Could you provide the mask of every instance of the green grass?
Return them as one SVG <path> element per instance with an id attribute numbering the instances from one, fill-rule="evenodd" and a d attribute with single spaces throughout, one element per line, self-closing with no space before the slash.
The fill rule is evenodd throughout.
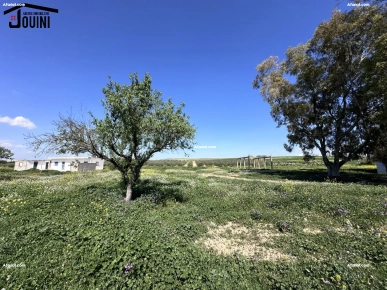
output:
<path id="1" fill-rule="evenodd" d="M 11 289 L 386 289 L 387 255 L 387 189 L 385 176 L 374 174 L 373 168 L 354 164 L 342 170 L 343 183 L 327 182 L 315 176 L 325 174 L 323 169 L 306 170 L 286 167 L 277 171 L 224 169 L 220 168 L 147 167 L 143 171 L 141 181 L 134 192 L 135 200 L 129 204 L 123 203 L 118 171 L 75 173 L 14 172 L 1 169 L 0 176 L 10 176 L 0 180 L 0 265 L 4 265 L 0 272 L 0 288 Z M 360 264 L 365 267 L 349 267 L 348 264 Z M 132 265 L 131 269 L 125 270 L 127 264 Z"/>
<path id="2" fill-rule="evenodd" d="M 23 171 L 16 171 L 12 168 L 8 167 L 1 167 L 0 165 L 0 182 L 3 181 L 8 181 L 18 179 L 23 179 L 27 178 L 34 179 L 38 179 L 43 176 L 50 176 L 63 175 L 70 174 L 67 172 L 62 172 L 54 170 L 45 170 L 31 169 Z"/>
<path id="3" fill-rule="evenodd" d="M 173 159 L 155 160 L 149 160 L 145 165 L 146 167 L 151 166 L 151 167 L 158 166 L 162 167 L 177 166 L 181 166 L 190 161 L 189 166 L 192 166 L 192 161 L 196 161 L 196 164 L 200 167 L 206 166 L 229 167 L 236 167 L 237 162 L 237 158 L 171 158 Z M 272 159 L 274 169 L 289 168 L 297 169 L 300 168 L 325 168 L 323 162 L 322 157 L 317 156 L 314 160 L 307 162 L 304 161 L 302 156 L 273 156 Z M 347 163 L 344 167 L 351 167 L 361 165 L 367 163 L 361 160 L 356 161 L 352 161 Z M 266 164 L 267 168 L 270 168 L 270 159 L 266 159 Z M 371 166 L 376 170 L 376 165 L 370 161 Z M 248 165 L 247 158 L 245 161 L 246 169 Z M 261 168 L 263 168 L 263 162 L 261 159 Z M 251 160 L 251 167 L 253 167 L 253 163 Z"/>

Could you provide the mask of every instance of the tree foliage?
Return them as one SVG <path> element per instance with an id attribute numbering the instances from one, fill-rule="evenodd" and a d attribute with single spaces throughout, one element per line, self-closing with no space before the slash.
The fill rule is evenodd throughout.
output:
<path id="1" fill-rule="evenodd" d="M 14 159 L 11 157 L 14 155 L 11 151 L 11 150 L 4 147 L 0 146 L 0 160 L 4 159 L 6 160 L 10 160 Z"/>
<path id="2" fill-rule="evenodd" d="M 382 17 L 379 18 L 379 25 L 373 28 L 379 30 L 379 37 L 375 38 L 374 52 L 372 56 L 364 61 L 365 71 L 364 77 L 363 79 L 370 96 L 373 96 L 373 102 L 381 104 L 381 109 L 373 116 L 373 120 L 380 128 L 381 133 L 376 142 L 376 147 L 373 153 L 373 160 L 380 161 L 387 165 L 387 24 L 386 26 L 387 18 L 387 13 L 384 13 Z"/>
<path id="3" fill-rule="evenodd" d="M 142 82 L 138 80 L 138 74 L 130 75 L 131 85 L 121 85 L 110 80 L 103 92 L 106 99 L 101 101 L 105 112 L 104 119 L 98 119 L 90 112 L 91 119 L 87 121 L 83 118 L 77 119 L 71 114 L 67 117 L 60 115 L 59 121 L 55 121 L 56 132 L 43 134 L 39 136 L 28 135 L 26 139 L 30 140 L 29 145 L 41 154 L 52 152 L 60 154 L 67 153 L 77 154 L 84 153 L 89 153 L 110 162 L 120 171 L 125 186 L 127 190 L 126 201 L 131 200 L 132 190 L 140 176 L 142 165 L 156 153 L 168 150 L 193 149 L 193 141 L 196 130 L 188 121 L 189 117 L 182 113 L 183 103 L 176 109 L 170 98 L 166 103 L 162 99 L 162 93 L 152 89 L 151 84 L 151 77 L 147 74 Z"/>
<path id="4" fill-rule="evenodd" d="M 270 104 L 272 116 L 279 126 L 286 126 L 288 130 L 288 143 L 284 148 L 290 153 L 295 146 L 300 146 L 306 159 L 311 158 L 312 151 L 316 148 L 320 151 L 330 177 L 338 177 L 340 167 L 349 161 L 371 152 L 375 147 L 382 130 L 376 119 L 383 110 L 382 84 L 377 78 L 384 73 L 383 66 L 375 70 L 372 65 L 383 59 L 386 46 L 383 46 L 386 28 L 386 5 L 374 5 L 369 7 L 356 8 L 348 12 L 333 11 L 330 21 L 321 23 L 317 28 L 312 38 L 307 43 L 289 48 L 286 52 L 286 59 L 278 64 L 278 57 L 270 57 L 257 66 L 258 73 L 253 83 L 254 88 L 259 89 L 265 101 Z M 295 82 L 290 82 L 286 76 L 295 76 Z M 332 158 L 328 157 L 327 151 L 332 151 Z"/>

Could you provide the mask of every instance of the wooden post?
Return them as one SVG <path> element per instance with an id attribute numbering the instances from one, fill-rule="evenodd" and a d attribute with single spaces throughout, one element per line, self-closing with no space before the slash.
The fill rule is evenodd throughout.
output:
<path id="1" fill-rule="evenodd" d="M 271 170 L 273 170 L 273 167 L 272 156 L 270 156 L 271 166 Z"/>
<path id="2" fill-rule="evenodd" d="M 250 171 L 250 154 L 248 157 L 248 168 Z"/>
<path id="3" fill-rule="evenodd" d="M 264 156 L 264 167 L 266 170 L 266 158 Z"/>
<path id="4" fill-rule="evenodd" d="M 260 170 L 260 158 L 258 158 L 258 167 Z"/>
<path id="5" fill-rule="evenodd" d="M 253 159 L 253 165 L 255 169 L 255 159 Z"/>
<path id="6" fill-rule="evenodd" d="M 244 168 L 245 170 L 245 158 L 243 158 Z"/>

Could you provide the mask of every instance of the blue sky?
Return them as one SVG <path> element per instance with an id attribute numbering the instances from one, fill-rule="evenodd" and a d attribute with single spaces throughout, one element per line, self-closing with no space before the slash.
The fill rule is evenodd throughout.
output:
<path id="1" fill-rule="evenodd" d="M 213 149 L 195 149 L 195 153 L 190 153 L 191 158 L 234 157 L 247 155 L 270 154 L 277 156 L 299 155 L 302 151 L 296 150 L 289 154 L 283 147 L 287 133 L 285 128 L 277 128 L 270 115 L 270 107 L 263 100 L 258 91 L 252 88 L 252 81 L 256 74 L 255 66 L 271 55 L 277 55 L 282 59 L 287 48 L 305 42 L 311 38 L 318 24 L 329 19 L 332 11 L 336 7 L 345 11 L 348 2 L 339 3 L 335 0 L 260 1 L 254 0 L 232 0 L 212 1 L 204 0 L 102 1 L 98 0 L 68 1 L 37 0 L 29 3 L 58 9 L 59 13 L 50 13 L 50 28 L 27 28 L 11 29 L 8 24 L 17 12 L 1 15 L 0 28 L 1 41 L 0 55 L 0 145 L 13 150 L 15 159 L 34 159 L 35 155 L 29 148 L 25 148 L 24 134 L 30 133 L 39 134 L 53 131 L 52 121 L 57 120 L 59 114 L 82 108 L 102 117 L 103 109 L 100 101 L 103 97 L 102 88 L 106 86 L 110 74 L 115 82 L 130 84 L 128 75 L 137 71 L 141 79 L 147 71 L 153 79 L 153 87 L 162 92 L 165 100 L 170 96 L 176 105 L 183 101 L 186 105 L 185 111 L 190 117 L 190 122 L 197 127 L 196 141 L 198 145 L 217 146 Z M 185 157 L 183 152 L 156 154 L 153 159 Z M 37 10 L 22 7 L 21 12 L 33 12 Z M 4 11 L 11 7 L 2 7 Z"/>

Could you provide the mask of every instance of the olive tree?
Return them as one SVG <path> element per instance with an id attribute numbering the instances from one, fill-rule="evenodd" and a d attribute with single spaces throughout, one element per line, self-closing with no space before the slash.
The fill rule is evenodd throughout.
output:
<path id="1" fill-rule="evenodd" d="M 52 152 L 60 154 L 67 153 L 77 154 L 84 153 L 89 153 L 110 162 L 118 169 L 121 174 L 123 183 L 126 189 L 126 199 L 128 203 L 132 198 L 132 191 L 139 179 L 142 166 L 156 153 L 168 150 L 193 149 L 193 141 L 196 130 L 188 121 L 189 117 L 184 114 L 181 109 L 185 106 L 183 102 L 176 109 L 170 98 L 166 103 L 162 99 L 162 93 L 151 88 L 151 76 L 147 73 L 142 82 L 138 80 L 138 74 L 130 75 L 131 85 L 120 85 L 109 78 L 109 82 L 103 90 L 106 100 L 101 100 L 105 113 L 104 118 L 98 119 L 91 112 L 89 121 L 83 118 L 77 119 L 71 114 L 67 117 L 60 115 L 59 121 L 55 121 L 56 132 L 43 134 L 38 136 L 30 135 L 26 136 L 29 146 L 41 154 Z"/>
<path id="2" fill-rule="evenodd" d="M 286 59 L 279 64 L 279 57 L 270 57 L 257 66 L 258 73 L 253 83 L 253 88 L 259 89 L 265 101 L 270 104 L 272 116 L 279 126 L 286 126 L 288 131 L 288 144 L 284 145 L 286 150 L 291 152 L 295 146 L 299 146 L 303 151 L 305 159 L 309 159 L 314 149 L 318 149 L 328 170 L 328 176 L 332 178 L 339 177 L 341 167 L 347 162 L 358 158 L 362 155 L 372 153 L 381 134 L 381 129 L 375 118 L 383 109 L 383 95 L 380 94 L 381 82 L 375 80 L 383 71 L 377 72 L 369 63 L 375 60 L 375 56 L 380 55 L 380 49 L 386 49 L 377 43 L 386 31 L 386 12 L 385 5 L 375 5 L 368 7 L 356 8 L 348 12 L 333 11 L 330 21 L 323 22 L 317 28 L 313 36 L 307 43 L 289 48 L 286 52 Z M 288 76 L 295 76 L 295 81 L 291 83 Z M 328 151 L 332 152 L 330 158 Z"/>
<path id="3" fill-rule="evenodd" d="M 14 159 L 11 157 L 14 155 L 11 151 L 11 150 L 4 147 L 0 146 L 0 160 L 4 159 L 6 160 L 10 160 Z"/>

